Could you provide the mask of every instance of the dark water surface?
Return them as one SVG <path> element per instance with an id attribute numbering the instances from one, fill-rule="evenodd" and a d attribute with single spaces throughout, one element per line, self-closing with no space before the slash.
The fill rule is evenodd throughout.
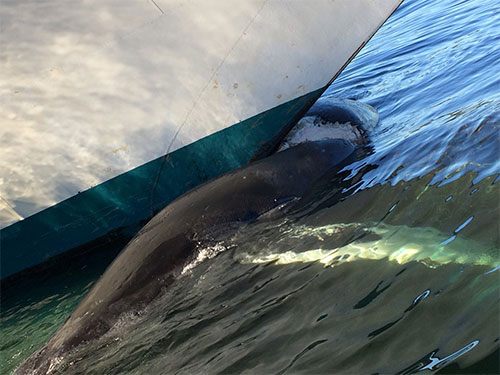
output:
<path id="1" fill-rule="evenodd" d="M 336 175 L 328 176 L 302 199 L 301 208 L 283 218 L 258 222 L 228 233 L 213 246 L 202 250 L 203 261 L 187 270 L 165 295 L 144 311 L 124 316 L 108 335 L 64 359 L 54 373 L 131 374 L 160 373 L 326 373 L 357 374 L 435 372 L 450 373 L 498 373 L 500 326 L 499 256 L 500 90 L 500 4 L 496 1 L 406 0 L 324 95 L 354 98 L 374 106 L 380 113 L 380 123 L 372 135 L 373 152 Z M 103 271 L 102 261 L 70 270 L 70 275 L 28 281 L 16 289 L 5 290 L 2 296 L 0 373 L 8 373 L 48 339 L 65 319 Z"/>

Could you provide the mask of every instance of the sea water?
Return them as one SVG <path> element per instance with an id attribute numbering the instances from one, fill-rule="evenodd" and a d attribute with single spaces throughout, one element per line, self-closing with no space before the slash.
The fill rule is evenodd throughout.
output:
<path id="1" fill-rule="evenodd" d="M 336 175 L 327 176 L 301 201 L 299 208 L 284 217 L 257 222 L 225 235 L 214 245 L 201 250 L 200 257 L 165 294 L 145 310 L 124 316 L 106 336 L 56 363 L 55 373 L 128 374 L 163 373 L 353 373 L 357 374 L 434 372 L 451 373 L 498 373 L 500 271 L 499 266 L 500 80 L 500 4 L 492 0 L 440 0 L 428 1 L 406 0 L 334 83 L 324 95 L 354 99 L 373 105 L 380 113 L 380 122 L 371 135 L 371 152 Z M 2 291 L 0 361 L 0 373 L 9 373 L 53 334 L 103 271 L 108 259 L 97 259 L 91 264 L 81 267 L 77 262 L 63 275 L 22 281 L 22 285 Z"/>

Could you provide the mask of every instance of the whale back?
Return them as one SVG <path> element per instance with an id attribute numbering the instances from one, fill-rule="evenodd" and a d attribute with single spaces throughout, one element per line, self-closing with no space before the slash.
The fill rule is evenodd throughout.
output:
<path id="1" fill-rule="evenodd" d="M 142 309 L 153 300 L 179 276 L 184 266 L 196 257 L 199 242 L 208 239 L 213 230 L 222 226 L 252 221 L 283 202 L 303 195 L 311 185 L 329 170 L 343 166 L 354 158 L 355 148 L 350 142 L 339 139 L 305 143 L 276 154 L 201 185 L 178 198 L 153 217 L 122 251 L 66 322 L 47 344 L 24 363 L 18 372 L 34 369 L 42 371 L 49 366 L 50 359 L 83 343 L 99 337 L 110 329 L 121 314 Z"/>

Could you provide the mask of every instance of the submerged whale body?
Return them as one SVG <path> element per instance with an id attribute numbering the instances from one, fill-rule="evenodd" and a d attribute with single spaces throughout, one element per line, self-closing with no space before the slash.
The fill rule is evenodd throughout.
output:
<path id="1" fill-rule="evenodd" d="M 314 117 L 334 134 L 335 139 L 326 139 L 324 131 L 318 139 L 293 140 L 298 144 L 267 158 L 214 179 L 188 192 L 175 200 L 156 215 L 129 243 L 63 325 L 42 349 L 35 353 L 17 369 L 15 373 L 46 374 L 59 364 L 60 358 L 80 345 L 100 337 L 110 330 L 122 314 L 141 310 L 154 300 L 181 274 L 183 269 L 197 257 L 200 247 L 222 231 L 226 231 L 234 226 L 253 221 L 263 214 L 294 201 L 301 196 L 317 181 L 327 173 L 332 173 L 357 159 L 358 146 L 352 141 L 338 138 L 338 121 L 333 122 L 332 117 L 326 117 L 328 107 L 339 116 L 343 113 L 338 107 L 338 103 L 322 99 L 320 106 L 324 117 L 320 118 L 321 114 L 308 114 L 309 118 Z M 362 119 L 352 103 L 344 102 L 349 123 L 344 126 L 360 129 Z M 363 132 L 371 130 L 378 120 L 376 113 L 372 110 L 373 117 L 365 122 L 365 131 L 354 131 L 361 137 Z M 351 125 L 350 121 L 359 123 Z"/>
<path id="2" fill-rule="evenodd" d="M 275 264 L 306 263 L 316 262 L 332 267 L 343 263 L 364 259 L 377 260 L 384 259 L 402 264 L 417 261 L 426 265 L 431 268 L 450 263 L 480 265 L 498 268 L 500 260 L 500 255 L 495 247 L 485 245 L 479 242 L 461 237 L 451 238 L 437 229 L 430 227 L 411 227 L 404 225 L 392 225 L 384 223 L 338 223 L 321 226 L 312 226 L 292 224 L 288 230 L 291 238 L 296 240 L 292 246 L 287 238 L 281 239 L 272 243 L 260 244 L 250 251 L 240 251 L 235 258 L 242 263 L 266 263 L 271 262 Z"/>

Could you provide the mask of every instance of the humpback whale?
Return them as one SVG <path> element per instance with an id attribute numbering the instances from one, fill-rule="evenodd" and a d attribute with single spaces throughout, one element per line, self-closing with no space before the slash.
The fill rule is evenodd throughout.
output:
<path id="1" fill-rule="evenodd" d="M 100 337 L 110 330 L 122 314 L 142 310 L 166 289 L 198 255 L 200 244 L 208 243 L 214 234 L 242 224 L 254 221 L 261 215 L 274 209 L 279 209 L 298 199 L 326 173 L 334 173 L 356 159 L 359 148 L 355 143 L 362 143 L 360 138 L 376 124 L 378 117 L 373 109 L 369 109 L 368 115 L 363 113 L 370 107 L 363 105 L 361 110 L 350 102 L 324 98 L 318 105 L 319 113 L 310 113 L 305 118 L 306 122 L 311 120 L 315 131 L 300 139 L 303 134 L 293 134 L 286 140 L 289 144 L 273 155 L 210 181 L 186 193 L 172 202 L 149 221 L 124 249 L 74 311 L 65 323 L 41 350 L 35 353 L 15 371 L 19 374 L 31 373 L 40 374 L 50 372 L 64 354 L 85 343 Z M 338 118 L 348 123 L 339 125 Z M 327 135 L 329 130 L 334 139 Z M 363 128 L 360 123 L 367 124 Z M 299 123 L 299 128 L 305 125 Z"/>

